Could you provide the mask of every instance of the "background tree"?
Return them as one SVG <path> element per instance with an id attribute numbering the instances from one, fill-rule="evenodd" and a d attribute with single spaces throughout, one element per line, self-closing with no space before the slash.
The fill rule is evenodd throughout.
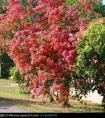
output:
<path id="1" fill-rule="evenodd" d="M 0 0 L 0 14 L 5 12 L 2 7 L 3 6 L 7 3 L 7 0 Z"/>

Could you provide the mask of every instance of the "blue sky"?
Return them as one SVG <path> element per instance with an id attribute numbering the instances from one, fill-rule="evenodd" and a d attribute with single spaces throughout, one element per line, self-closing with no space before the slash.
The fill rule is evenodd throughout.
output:
<path id="1" fill-rule="evenodd" d="M 103 4 L 105 4 L 105 0 L 103 0 Z"/>

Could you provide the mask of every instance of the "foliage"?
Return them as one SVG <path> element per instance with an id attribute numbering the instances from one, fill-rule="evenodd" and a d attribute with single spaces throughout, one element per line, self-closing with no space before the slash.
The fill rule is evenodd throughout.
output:
<path id="1" fill-rule="evenodd" d="M 10 80 L 12 80 L 16 82 L 17 83 L 19 83 L 20 79 L 21 79 L 20 76 L 18 69 L 16 67 L 12 67 L 12 69 L 11 67 L 9 71 L 10 71 L 9 75 L 10 73 Z"/>
<path id="2" fill-rule="evenodd" d="M 103 18 L 104 16 L 105 18 L 105 5 L 103 5 L 102 0 L 98 0 L 100 1 L 96 4 L 93 4 L 93 7 L 96 12 L 101 14 Z"/>
<path id="3" fill-rule="evenodd" d="M 104 81 L 105 74 L 104 76 L 105 70 L 105 38 L 105 24 L 104 20 L 97 20 L 99 21 L 92 22 L 84 34 L 82 39 L 81 39 L 79 47 L 77 49 L 78 56 L 77 59 L 77 65 L 78 71 L 77 71 L 80 76 L 81 77 L 77 80 L 78 82 L 78 88 L 80 88 L 82 94 L 85 90 L 85 95 L 88 91 L 93 90 L 91 91 L 97 90 L 99 94 L 101 94 L 104 98 L 105 96 L 105 79 Z"/>
<path id="4" fill-rule="evenodd" d="M 89 20 L 95 19 L 96 18 L 101 17 L 101 14 L 97 13 L 94 8 L 94 6 L 98 5 L 99 4 L 99 0 L 76 0 L 73 5 L 77 8 L 78 8 L 80 12 L 80 16 L 81 16 L 88 19 Z"/>
<path id="5" fill-rule="evenodd" d="M 74 4 L 75 0 L 66 0 L 66 3 L 69 4 Z"/>
<path id="6" fill-rule="evenodd" d="M 22 77 L 19 71 L 16 67 L 11 67 L 9 71 L 10 71 L 9 75 L 10 75 L 9 79 L 13 81 L 14 81 L 19 84 L 20 92 L 23 93 L 29 93 L 27 91 L 28 81 L 23 78 Z"/>
<path id="7" fill-rule="evenodd" d="M 5 0 L 0 0 L 0 14 L 5 13 L 5 12 L 2 7 L 3 6 L 8 2 Z"/>
<path id="8" fill-rule="evenodd" d="M 9 3 L 7 4 L 2 7 L 5 12 L 6 13 L 0 14 L 0 44 L 2 45 L 0 45 L 3 50 L 1 51 L 4 52 L 6 51 L 7 53 L 9 50 L 10 45 L 11 41 L 11 39 L 15 36 L 13 35 L 17 32 L 15 31 L 22 30 L 23 30 L 27 28 L 31 25 L 30 23 L 32 20 L 29 22 L 28 19 L 30 19 L 31 15 L 31 10 L 24 8 L 24 7 L 21 3 L 20 5 L 18 0 L 15 1 L 13 0 L 8 0 Z"/>

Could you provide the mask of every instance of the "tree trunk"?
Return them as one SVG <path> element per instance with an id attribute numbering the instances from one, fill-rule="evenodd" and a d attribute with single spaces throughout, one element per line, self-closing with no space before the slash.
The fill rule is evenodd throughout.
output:
<path id="1" fill-rule="evenodd" d="M 103 107 L 104 112 L 105 110 L 105 95 L 103 95 L 102 105 Z"/>
<path id="2" fill-rule="evenodd" d="M 62 103 L 63 107 L 68 108 L 72 107 L 71 106 L 69 102 L 69 91 L 70 93 L 69 88 L 69 82 L 67 80 L 64 85 L 63 90 L 64 90 L 62 94 L 63 101 L 63 105 Z"/>

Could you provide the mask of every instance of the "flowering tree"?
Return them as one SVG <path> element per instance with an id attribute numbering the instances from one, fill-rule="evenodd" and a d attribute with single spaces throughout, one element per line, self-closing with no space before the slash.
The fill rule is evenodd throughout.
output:
<path id="1" fill-rule="evenodd" d="M 10 47 L 11 39 L 15 36 L 13 35 L 17 32 L 16 31 L 25 29 L 29 27 L 30 27 L 31 23 L 30 24 L 31 20 L 29 23 L 28 19 L 30 19 L 31 15 L 31 13 L 29 9 L 25 9 L 23 5 L 17 0 L 13 1 L 15 0 L 8 0 L 8 4 L 7 4 L 3 6 L 3 10 L 5 11 L 4 13 L 0 14 L 0 44 L 3 44 L 1 45 L 3 50 L 6 51 L 10 50 L 9 49 L 9 45 Z"/>
<path id="2" fill-rule="evenodd" d="M 31 13 L 27 10 L 29 9 L 25 9 L 23 5 L 22 5 L 17 1 L 8 0 L 8 4 L 7 5 L 7 0 L 2 1 L 2 4 L 1 3 L 0 5 L 2 5 L 1 9 L 2 9 L 2 13 L 0 15 L 0 56 L 2 57 L 0 57 L 2 60 L 3 53 L 8 52 L 9 52 L 10 45 L 11 41 L 14 36 L 14 35 L 16 32 L 16 31 L 24 29 L 28 27 L 29 27 L 30 23 L 27 21 L 28 20 L 26 19 L 31 17 Z M 9 62 L 10 64 L 9 60 L 10 60 L 8 56 L 7 58 L 8 62 L 7 62 L 10 66 Z M 5 66 L 3 65 L 2 69 L 5 70 Z"/>
<path id="3" fill-rule="evenodd" d="M 14 61 L 19 69 L 27 74 L 26 78 L 30 80 L 29 87 L 30 90 L 31 88 L 34 96 L 38 96 L 41 94 L 45 95 L 47 92 L 50 96 L 50 97 L 54 95 L 57 90 L 58 94 L 57 95 L 57 99 L 61 102 L 66 102 L 63 104 L 68 104 L 69 88 L 69 82 L 71 78 L 71 73 L 75 68 L 75 61 L 76 53 L 75 48 L 77 44 L 76 37 L 76 33 L 79 32 L 79 21 L 78 10 L 77 10 L 71 6 L 66 6 L 63 1 L 59 0 L 58 2 L 57 0 L 49 1 L 45 0 L 45 1 L 40 0 L 38 5 L 37 7 L 32 9 L 34 11 L 32 12 L 36 14 L 35 22 L 36 24 L 31 27 L 27 29 L 16 32 L 15 36 L 12 40 L 12 46 L 10 49 L 10 53 L 11 57 Z"/>
<path id="4" fill-rule="evenodd" d="M 25 75 L 25 78 L 29 80 L 29 87 L 28 89 L 32 92 L 33 96 L 33 98 L 40 95 L 46 96 L 44 95 L 49 94 L 50 97 L 53 101 L 53 96 L 56 96 L 56 98 L 59 102 L 63 102 L 64 104 L 62 105 L 68 105 L 69 89 L 71 85 L 72 79 L 73 81 L 73 76 L 72 72 L 77 70 L 76 69 L 76 58 L 77 54 L 76 50 L 76 46 L 78 46 L 78 40 L 81 36 L 84 30 L 89 22 L 88 20 L 81 18 L 81 13 L 73 4 L 73 6 L 65 4 L 65 0 L 41 0 L 37 1 L 37 6 L 33 8 L 32 4 L 33 0 L 27 0 L 27 7 L 25 7 L 21 4 L 20 4 L 19 0 L 8 0 L 9 4 L 3 7 L 6 11 L 6 13 L 1 15 L 1 19 L 0 30 L 2 43 L 6 44 L 6 42 L 9 42 L 9 46 L 8 50 L 9 54 L 14 61 L 19 71 Z"/>

